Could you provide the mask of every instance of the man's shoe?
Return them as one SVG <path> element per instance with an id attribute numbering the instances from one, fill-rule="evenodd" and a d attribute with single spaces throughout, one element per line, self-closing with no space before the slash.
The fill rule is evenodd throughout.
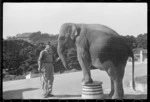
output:
<path id="1" fill-rule="evenodd" d="M 52 94 L 48 94 L 49 97 L 54 97 L 54 95 Z"/>
<path id="2" fill-rule="evenodd" d="M 47 98 L 49 96 L 47 95 L 43 95 L 43 98 Z"/>

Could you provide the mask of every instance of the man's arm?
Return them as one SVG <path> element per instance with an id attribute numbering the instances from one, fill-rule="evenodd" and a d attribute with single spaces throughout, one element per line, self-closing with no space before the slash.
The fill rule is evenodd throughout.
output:
<path id="1" fill-rule="evenodd" d="M 53 62 L 56 63 L 61 59 L 59 58 L 60 57 L 56 58 L 56 55 L 53 54 Z"/>
<path id="2" fill-rule="evenodd" d="M 57 62 L 61 59 L 59 58 L 60 57 L 56 58 L 56 62 Z"/>
<path id="3" fill-rule="evenodd" d="M 41 71 L 42 63 L 42 62 L 44 55 L 44 51 L 41 51 L 38 59 L 38 71 Z"/>

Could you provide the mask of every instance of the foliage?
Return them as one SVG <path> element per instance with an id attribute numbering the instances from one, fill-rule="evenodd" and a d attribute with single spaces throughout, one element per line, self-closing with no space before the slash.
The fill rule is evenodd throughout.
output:
<path id="1" fill-rule="evenodd" d="M 136 37 L 127 35 L 128 36 L 122 36 L 126 42 L 130 47 L 132 49 L 136 48 L 137 46 Z"/>
<path id="2" fill-rule="evenodd" d="M 139 34 L 136 39 L 136 41 L 138 45 L 137 47 L 140 48 L 147 49 L 147 34 L 146 33 L 144 34 Z"/>
<path id="3" fill-rule="evenodd" d="M 30 71 L 33 71 L 34 69 L 34 72 L 37 72 L 37 68 L 38 68 L 37 62 L 40 52 L 40 51 L 44 49 L 44 45 L 42 44 L 37 45 L 39 46 L 32 46 L 34 47 L 29 46 L 25 48 L 20 51 L 20 55 L 23 59 L 24 57 L 24 59 L 21 65 L 20 64 L 20 69 L 23 69 L 23 72 L 24 74 Z"/>
<path id="4" fill-rule="evenodd" d="M 10 35 L 9 37 L 8 35 L 7 40 L 16 40 L 16 37 L 15 36 L 11 37 Z"/>
<path id="5" fill-rule="evenodd" d="M 122 36 L 130 47 L 133 49 L 139 48 L 146 49 L 147 49 L 147 34 L 146 33 L 144 34 L 140 34 L 136 37 L 127 35 L 126 36 Z"/>
<path id="6" fill-rule="evenodd" d="M 77 59 L 77 53 L 75 48 L 73 48 L 69 50 L 67 54 L 67 59 L 68 65 L 70 69 L 74 69 L 81 70 L 81 68 Z"/>
<path id="7" fill-rule="evenodd" d="M 9 73 L 7 74 L 16 75 L 23 75 L 31 71 L 37 72 L 38 65 L 37 62 L 38 58 L 40 53 L 45 47 L 44 43 L 39 43 L 35 45 L 32 45 L 32 44 L 22 40 L 4 40 L 3 43 L 3 68 L 7 70 L 5 71 Z M 60 60 L 59 62 L 55 63 L 55 72 L 59 72 L 60 70 L 64 70 L 64 68 Z M 57 41 L 52 41 L 52 48 L 55 57 L 58 57 L 57 50 Z"/>
<path id="8" fill-rule="evenodd" d="M 34 46 L 33 45 L 25 41 L 21 40 L 4 40 L 3 43 L 3 68 L 7 70 L 9 73 L 10 74 L 15 74 L 16 72 L 16 75 L 18 70 L 19 72 L 18 68 L 23 60 L 23 59 L 19 54 L 21 49 L 22 49 L 30 45 L 30 46 Z"/>
<path id="9" fill-rule="evenodd" d="M 58 35 L 54 35 L 45 33 L 43 35 L 40 31 L 38 32 L 32 33 L 29 37 L 30 40 L 32 44 L 43 43 L 47 43 L 49 41 L 53 41 L 57 39 Z"/>
<path id="10" fill-rule="evenodd" d="M 6 75 L 4 79 L 2 80 L 4 81 L 17 80 L 21 79 L 25 79 L 25 76 L 21 75 L 15 76 L 17 75 Z"/>

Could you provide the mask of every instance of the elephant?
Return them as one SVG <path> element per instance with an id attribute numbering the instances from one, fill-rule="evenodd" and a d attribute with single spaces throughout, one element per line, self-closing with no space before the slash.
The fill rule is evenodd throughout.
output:
<path id="1" fill-rule="evenodd" d="M 113 99 L 122 99 L 124 98 L 124 94 L 123 83 L 122 83 L 124 75 L 125 69 L 126 64 L 129 57 L 133 58 L 132 59 L 132 85 L 134 90 L 135 90 L 134 71 L 134 55 L 132 50 L 123 38 L 117 32 L 110 28 L 104 25 L 100 24 L 89 24 L 63 23 L 61 27 L 59 32 L 58 41 L 57 51 L 60 58 L 65 68 L 68 68 L 68 66 L 64 52 L 69 49 L 75 47 L 77 51 L 77 55 L 78 61 L 81 67 L 83 74 L 82 84 L 86 84 L 93 83 L 93 81 L 91 77 L 90 69 L 93 68 L 97 68 L 104 71 L 109 75 L 111 84 L 111 90 L 109 96 Z"/>

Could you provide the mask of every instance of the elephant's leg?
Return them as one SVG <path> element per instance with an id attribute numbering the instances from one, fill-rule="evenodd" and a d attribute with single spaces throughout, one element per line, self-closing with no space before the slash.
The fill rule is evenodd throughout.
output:
<path id="1" fill-rule="evenodd" d="M 112 97 L 114 93 L 114 83 L 112 79 L 110 77 L 111 85 L 111 90 L 109 94 L 110 97 Z"/>
<path id="2" fill-rule="evenodd" d="M 107 71 L 107 72 L 109 75 L 111 79 L 111 91 L 109 95 L 111 96 L 112 94 L 112 99 L 122 99 L 124 97 L 124 93 L 123 86 L 122 82 L 124 74 L 124 67 L 122 65 L 118 65 L 118 67 L 116 67 L 112 64 L 110 65 L 109 66 L 109 67 Z"/>
<path id="3" fill-rule="evenodd" d="M 78 47 L 77 50 L 78 60 L 83 72 L 83 78 L 82 83 L 85 84 L 89 83 L 93 83 L 93 81 L 91 77 L 90 68 L 91 62 L 90 62 L 88 53 L 83 49 Z"/>
<path id="4" fill-rule="evenodd" d="M 114 95 L 113 93 L 112 99 L 123 99 L 124 95 L 123 84 L 122 85 L 122 80 L 118 81 L 120 80 L 114 80 L 114 87 L 115 91 L 114 89 Z"/>
<path id="5" fill-rule="evenodd" d="M 112 97 L 114 93 L 115 88 L 114 90 L 114 81 L 113 81 L 115 74 L 115 68 L 114 64 L 110 61 L 105 61 L 103 64 L 103 65 L 105 69 L 105 70 L 109 76 L 110 78 L 111 86 L 111 90 L 109 94 L 110 97 Z"/>
<path id="6" fill-rule="evenodd" d="M 114 93 L 112 97 L 112 99 L 123 99 L 124 97 L 124 92 L 123 85 L 122 80 L 123 82 L 124 72 L 125 66 L 121 66 L 123 67 L 118 67 L 116 72 L 116 76 L 113 77 L 117 77 L 113 79 L 114 85 Z M 118 69 L 119 69 L 119 70 L 118 71 Z"/>

